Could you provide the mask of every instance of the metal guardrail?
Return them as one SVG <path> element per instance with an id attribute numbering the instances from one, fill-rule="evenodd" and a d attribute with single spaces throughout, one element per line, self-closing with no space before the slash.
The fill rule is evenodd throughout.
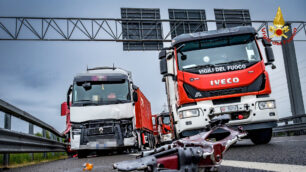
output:
<path id="1" fill-rule="evenodd" d="M 53 127 L 46 123 L 38 119 L 26 112 L 0 99 L 0 111 L 2 111 L 6 113 L 21 119 L 30 123 L 36 125 L 40 127 L 48 130 L 49 131 L 50 131 L 58 136 L 62 136 L 62 134 L 55 129 Z"/>
<path id="2" fill-rule="evenodd" d="M 37 136 L 34 136 L 30 134 L 27 134 L 13 131 L 5 129 L 0 129 L 0 152 L 3 153 L 18 153 L 23 152 L 23 153 L 27 152 L 31 153 L 32 152 L 60 152 L 65 151 L 65 144 L 57 141 Z"/>
<path id="3" fill-rule="evenodd" d="M 306 134 L 306 114 L 302 115 L 297 115 L 288 117 L 280 118 L 278 123 L 278 127 L 274 128 L 273 130 L 274 136 L 276 136 L 282 133 L 285 133 L 285 135 L 289 136 L 291 133 L 295 135 L 301 135 Z M 282 125 L 280 124 L 285 123 Z"/>
<path id="4" fill-rule="evenodd" d="M 66 144 L 62 142 L 63 135 L 51 126 L 44 122 L 38 119 L 26 112 L 0 99 L 0 111 L 5 112 L 4 123 L 4 129 L 0 128 L 0 153 L 4 153 L 3 160 L 3 166 L 8 168 L 9 162 L 9 153 L 29 153 L 44 152 L 44 157 L 48 157 L 47 156 L 46 152 L 62 152 L 66 151 Z M 11 116 L 13 116 L 28 122 L 29 124 L 29 133 L 24 133 L 11 130 Z M 42 128 L 42 137 L 34 135 L 34 125 Z M 48 133 L 50 138 L 47 138 Z"/>

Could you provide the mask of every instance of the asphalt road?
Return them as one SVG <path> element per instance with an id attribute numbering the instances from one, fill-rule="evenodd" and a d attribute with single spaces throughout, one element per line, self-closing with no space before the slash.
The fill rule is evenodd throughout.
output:
<path id="1" fill-rule="evenodd" d="M 273 138 L 269 144 L 265 145 L 254 145 L 248 140 L 241 141 L 231 147 L 229 151 L 225 154 L 222 166 L 218 168 L 220 172 L 231 171 L 249 171 L 253 172 L 264 171 L 306 171 L 306 136 L 296 136 L 292 137 L 283 137 Z M 91 157 L 82 159 L 72 158 L 25 167 L 6 170 L 8 172 L 62 172 L 60 171 L 69 172 L 78 172 L 82 171 L 82 165 L 87 162 L 94 164 L 93 172 L 103 172 L 116 171 L 112 169 L 112 163 L 135 158 L 135 154 L 116 154 L 114 155 L 108 155 L 97 157 Z"/>

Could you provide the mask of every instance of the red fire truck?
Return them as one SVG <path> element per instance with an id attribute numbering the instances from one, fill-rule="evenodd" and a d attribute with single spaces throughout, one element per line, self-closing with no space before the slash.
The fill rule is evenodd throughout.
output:
<path id="1" fill-rule="evenodd" d="M 156 144 L 161 145 L 170 143 L 173 139 L 173 125 L 172 121 L 168 112 L 162 112 L 162 113 L 154 115 L 153 116 L 152 118 L 153 122 L 153 127 L 154 135 L 156 140 Z"/>
<path id="2" fill-rule="evenodd" d="M 256 144 L 264 144 L 270 141 L 272 134 L 272 128 L 276 126 L 278 118 L 274 99 L 270 97 L 271 91 L 270 83 L 268 73 L 264 67 L 268 65 L 273 65 L 274 58 L 271 44 L 264 39 L 262 40 L 266 55 L 265 61 L 257 43 L 257 32 L 252 26 L 243 26 L 238 27 L 188 34 L 183 34 L 173 39 L 171 47 L 163 49 L 159 54 L 160 64 L 160 71 L 166 86 L 166 91 L 168 100 L 169 110 L 174 122 L 174 128 L 177 138 L 189 136 L 196 134 L 204 130 L 209 121 L 217 117 L 226 117 L 230 118 L 229 124 L 233 126 L 243 126 L 251 140 Z"/>

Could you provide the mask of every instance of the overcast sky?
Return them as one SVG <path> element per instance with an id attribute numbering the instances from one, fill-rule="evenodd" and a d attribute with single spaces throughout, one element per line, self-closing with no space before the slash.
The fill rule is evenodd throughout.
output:
<path id="1" fill-rule="evenodd" d="M 153 113 L 158 113 L 163 110 L 163 106 L 166 102 L 166 97 L 164 87 L 159 72 L 158 51 L 142 52 L 127 52 L 122 50 L 122 43 L 108 42 L 56 42 L 24 41 L 0 41 L 0 98 L 28 112 L 53 126 L 60 131 L 65 130 L 65 118 L 60 116 L 60 104 L 66 100 L 66 94 L 68 86 L 72 83 L 73 78 L 76 73 L 84 72 L 87 66 L 91 67 L 102 66 L 111 66 L 114 62 L 115 66 L 124 68 L 131 71 L 133 76 L 134 82 L 139 86 L 150 101 Z M 289 0 L 270 0 L 266 1 L 260 0 L 221 0 L 208 1 L 200 0 L 190 0 L 186 1 L 174 0 L 169 1 L 163 0 L 146 1 L 140 0 L 119 1 L 115 0 L 65 0 L 54 0 L 50 1 L 34 0 L 21 1 L 11 0 L 0 0 L 0 16 L 57 17 L 84 17 L 107 18 L 120 18 L 120 7 L 148 8 L 160 8 L 162 19 L 168 19 L 168 8 L 181 9 L 205 9 L 206 13 L 207 19 L 215 19 L 213 11 L 214 8 L 235 9 L 250 9 L 251 20 L 273 20 L 279 5 L 281 7 L 285 20 L 301 20 L 306 21 L 306 1 Z M 268 67 L 273 91 L 272 96 L 276 98 L 279 116 L 282 117 L 291 115 L 290 104 L 288 96 L 287 85 L 284 69 L 281 47 L 274 46 L 274 51 L 276 59 L 277 70 L 272 70 Z M 306 42 L 296 42 L 296 51 L 300 72 L 303 94 L 304 100 L 306 96 L 306 88 L 303 87 L 306 83 L 306 77 L 304 73 L 306 72 L 305 48 Z M 216 27 L 208 25 L 210 31 Z M 168 32 L 168 28 L 164 25 L 163 30 Z M 4 119 L 0 116 L 1 124 Z"/>

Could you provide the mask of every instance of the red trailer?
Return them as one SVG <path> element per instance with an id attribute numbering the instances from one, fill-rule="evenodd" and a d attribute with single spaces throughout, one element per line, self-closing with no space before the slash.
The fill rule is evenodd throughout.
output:
<path id="1" fill-rule="evenodd" d="M 136 129 L 140 132 L 138 132 L 141 136 L 141 141 L 143 145 L 147 144 L 150 148 L 154 147 L 154 143 L 153 126 L 152 122 L 151 105 L 147 98 L 144 95 L 140 90 L 139 87 L 136 91 L 138 95 L 138 100 L 135 104 Z"/>

